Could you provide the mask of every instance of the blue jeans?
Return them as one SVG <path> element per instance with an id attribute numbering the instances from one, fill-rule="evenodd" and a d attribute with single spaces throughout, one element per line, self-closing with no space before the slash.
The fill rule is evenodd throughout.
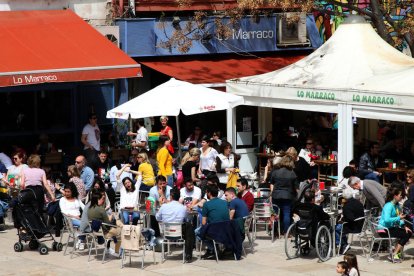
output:
<path id="1" fill-rule="evenodd" d="M 379 175 L 376 174 L 372 172 L 370 173 L 366 175 L 365 174 L 365 179 L 373 180 L 379 183 L 381 183 L 381 181 Z"/>
<path id="2" fill-rule="evenodd" d="M 139 212 L 135 211 L 131 211 L 123 210 L 122 212 L 122 216 L 123 222 L 124 224 L 128 224 L 130 223 L 129 219 L 129 215 L 132 215 L 132 223 L 133 225 L 137 225 L 140 216 Z"/>
<path id="3" fill-rule="evenodd" d="M 280 209 L 280 216 L 279 221 L 282 222 L 283 232 L 286 233 L 291 223 L 291 212 L 292 200 L 288 199 L 275 199 L 273 198 L 272 202 L 277 205 Z M 277 213 L 277 209 L 275 206 L 275 210 Z"/>
<path id="4" fill-rule="evenodd" d="M 75 218 L 71 218 L 72 222 L 72 225 L 76 228 L 80 228 L 80 220 Z M 80 235 L 79 238 L 80 241 L 85 241 L 86 236 L 82 235 Z"/>
<path id="5" fill-rule="evenodd" d="M 153 187 L 148 186 L 143 183 L 141 183 L 139 190 L 142 191 L 148 191 Z"/>
<path id="6" fill-rule="evenodd" d="M 337 246 L 339 245 L 340 239 L 341 231 L 343 227 L 343 224 L 337 224 L 335 228 L 335 241 Z M 345 235 L 343 232 L 341 242 L 341 248 L 348 244 L 347 239 L 346 233 Z"/>
<path id="7" fill-rule="evenodd" d="M 169 175 L 168 177 L 167 175 L 167 185 L 171 187 L 172 189 L 174 185 L 174 179 L 173 175 Z"/>
<path id="8" fill-rule="evenodd" d="M 210 252 L 214 252 L 214 248 L 213 241 L 209 240 L 203 240 L 200 236 L 200 231 L 202 226 L 201 226 L 195 229 L 195 235 L 197 240 L 202 241 L 203 241 L 204 244 L 206 244 L 207 248 Z"/>

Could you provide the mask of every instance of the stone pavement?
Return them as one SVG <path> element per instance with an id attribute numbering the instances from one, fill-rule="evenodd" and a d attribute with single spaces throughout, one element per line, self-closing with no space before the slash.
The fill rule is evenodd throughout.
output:
<path id="1" fill-rule="evenodd" d="M 335 257 L 324 263 L 319 262 L 314 251 L 307 257 L 302 257 L 288 261 L 284 252 L 284 239 L 277 240 L 272 244 L 268 235 L 264 232 L 259 232 L 255 244 L 255 251 L 253 255 L 247 249 L 247 256 L 239 261 L 228 259 L 221 261 L 217 264 L 214 260 L 198 260 L 194 259 L 192 263 L 182 264 L 181 249 L 172 247 L 173 252 L 162 265 L 160 262 L 160 253 L 156 253 L 157 264 L 152 263 L 152 253 L 148 253 L 145 260 L 145 270 L 140 270 L 141 257 L 132 257 L 132 267 L 129 267 L 129 263 L 121 270 L 120 265 L 120 260 L 109 256 L 107 263 L 101 264 L 101 254 L 99 259 L 95 258 L 88 263 L 87 250 L 83 251 L 71 260 L 70 255 L 63 256 L 63 252 L 50 251 L 48 255 L 41 256 L 37 251 L 31 251 L 26 244 L 23 252 L 15 253 L 12 245 L 17 241 L 16 230 L 10 227 L 6 233 L 0 233 L 0 275 L 112 275 L 116 274 L 129 275 L 176 275 L 189 274 L 198 276 L 205 275 L 286 275 L 292 276 L 299 275 L 313 275 L 317 276 L 338 275 L 335 270 L 337 261 L 341 261 L 343 257 Z M 358 254 L 358 260 L 362 275 L 394 275 L 414 275 L 414 269 L 410 268 L 414 260 L 414 240 L 405 249 L 406 259 L 402 264 L 392 264 L 385 260 L 386 253 L 382 254 L 382 259 L 377 258 L 370 262 L 361 255 L 362 251 L 357 246 L 355 241 L 353 248 Z"/>

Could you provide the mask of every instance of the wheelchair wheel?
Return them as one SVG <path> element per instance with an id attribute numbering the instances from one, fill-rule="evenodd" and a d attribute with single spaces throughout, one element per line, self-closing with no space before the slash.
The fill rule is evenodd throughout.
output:
<path id="1" fill-rule="evenodd" d="M 296 224 L 292 224 L 288 229 L 285 235 L 285 252 L 288 259 L 298 258 L 300 251 L 300 239 L 296 232 Z"/>
<path id="2" fill-rule="evenodd" d="M 324 262 L 330 259 L 332 250 L 332 240 L 331 233 L 327 226 L 323 225 L 318 228 L 318 230 L 316 236 L 316 242 L 315 247 L 316 245 L 316 251 L 319 258 L 322 262 Z"/>

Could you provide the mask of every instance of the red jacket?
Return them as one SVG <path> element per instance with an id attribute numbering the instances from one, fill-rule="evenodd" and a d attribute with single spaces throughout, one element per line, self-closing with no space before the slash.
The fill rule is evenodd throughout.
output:
<path id="1" fill-rule="evenodd" d="M 248 209 L 250 213 L 253 209 L 254 205 L 254 198 L 253 194 L 249 191 L 247 191 L 247 192 L 243 197 L 241 192 L 240 194 L 239 192 L 238 197 L 245 201 L 245 202 L 248 208 Z"/>

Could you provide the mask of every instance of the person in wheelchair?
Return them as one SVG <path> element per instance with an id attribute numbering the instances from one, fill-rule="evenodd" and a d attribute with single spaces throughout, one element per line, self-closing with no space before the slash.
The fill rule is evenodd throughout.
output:
<path id="1" fill-rule="evenodd" d="M 304 203 L 300 203 L 295 206 L 293 211 L 294 215 L 294 221 L 297 221 L 297 232 L 301 237 L 301 239 L 306 239 L 310 241 L 312 246 L 315 247 L 315 239 L 317 230 L 320 222 L 324 222 L 329 223 L 330 218 L 328 214 L 324 212 L 323 208 L 315 203 L 315 193 L 311 190 L 306 190 L 304 193 Z"/>

